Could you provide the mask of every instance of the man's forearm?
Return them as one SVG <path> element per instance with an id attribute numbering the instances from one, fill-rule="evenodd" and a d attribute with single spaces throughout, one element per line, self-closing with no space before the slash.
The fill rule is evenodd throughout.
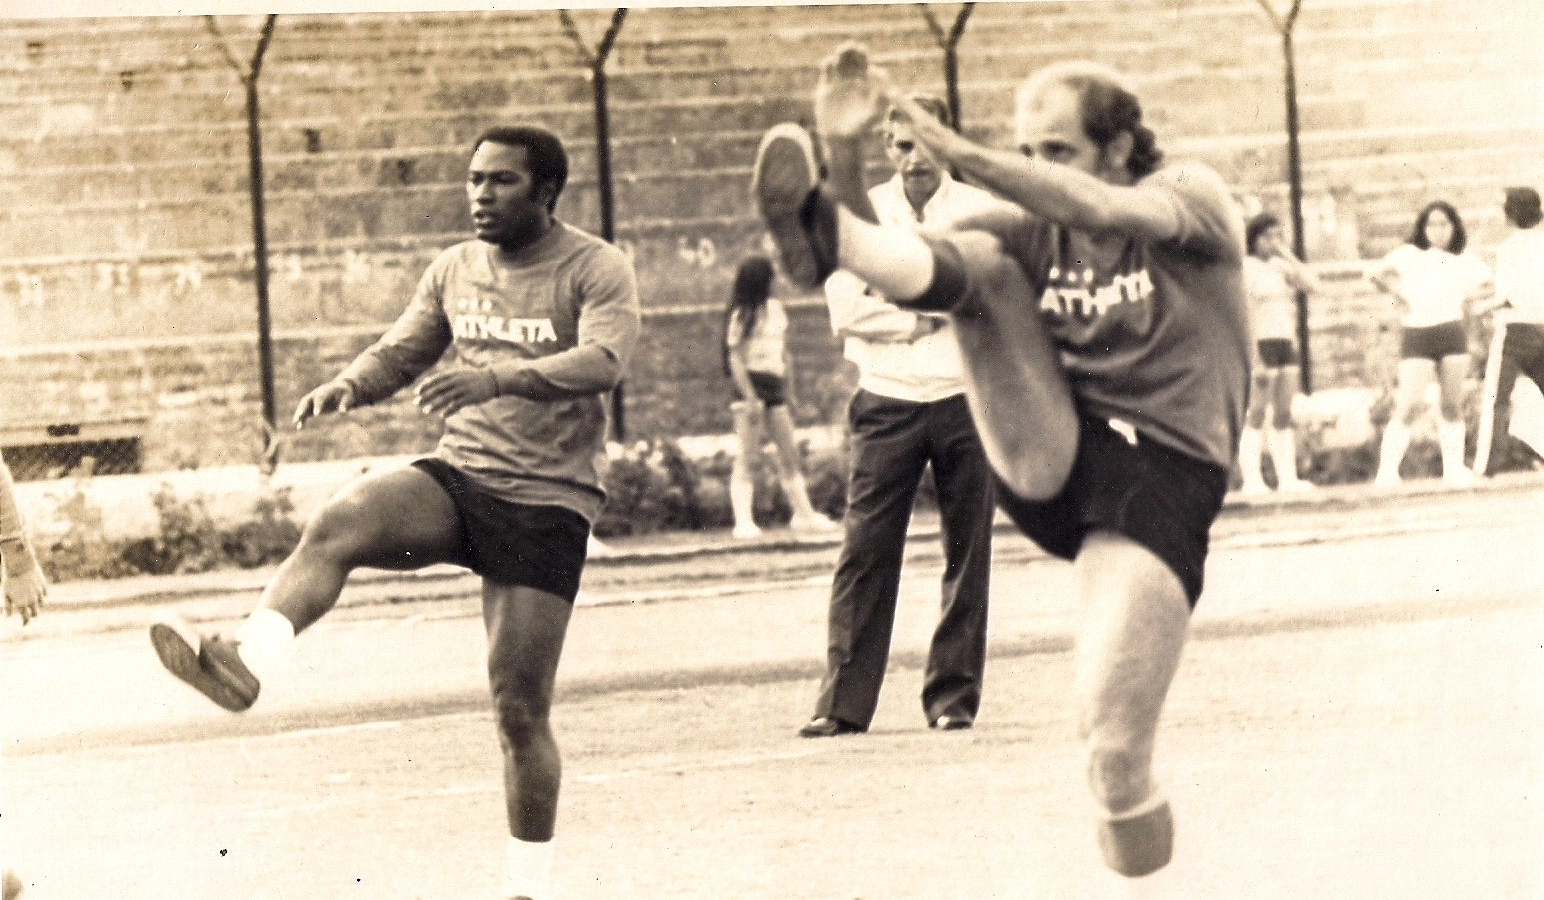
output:
<path id="1" fill-rule="evenodd" d="M 1070 228 L 1099 231 L 1122 225 L 1114 193 L 1118 188 L 1079 170 L 1027 157 L 1019 153 L 983 147 L 955 135 L 956 140 L 947 141 L 946 158 L 964 174 L 994 193 L 1025 208 L 1038 217 Z"/>
<path id="2" fill-rule="evenodd" d="M 544 401 L 588 396 L 608 391 L 615 387 L 621 376 L 621 364 L 610 352 L 599 346 L 592 345 L 573 349 L 539 359 L 502 362 L 490 366 L 498 395 L 509 395 Z"/>
<path id="3" fill-rule="evenodd" d="M 0 555 L 7 571 L 13 574 L 27 571 L 36 564 L 32 548 L 26 537 L 23 520 L 15 495 L 11 475 L 4 462 L 0 459 Z"/>
<path id="4" fill-rule="evenodd" d="M 354 406 L 361 406 L 380 402 L 390 397 L 413 379 L 369 353 L 363 353 L 336 375 L 335 380 L 348 383 L 354 390 Z"/>

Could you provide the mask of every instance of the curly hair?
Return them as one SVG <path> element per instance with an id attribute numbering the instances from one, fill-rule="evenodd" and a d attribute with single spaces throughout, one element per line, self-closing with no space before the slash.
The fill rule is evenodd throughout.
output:
<path id="1" fill-rule="evenodd" d="M 484 143 L 492 143 L 513 147 L 524 147 L 534 188 L 542 184 L 551 184 L 555 188 L 547 205 L 548 211 L 553 212 L 569 176 L 567 153 L 560 138 L 545 128 L 528 125 L 491 127 L 479 135 L 472 144 L 473 154 Z"/>

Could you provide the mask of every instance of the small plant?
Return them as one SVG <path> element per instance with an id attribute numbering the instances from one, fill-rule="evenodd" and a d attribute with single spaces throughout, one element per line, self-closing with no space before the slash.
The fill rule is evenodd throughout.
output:
<path id="1" fill-rule="evenodd" d="M 255 568 L 280 561 L 286 557 L 299 541 L 301 529 L 293 518 L 294 508 L 291 488 L 285 487 L 259 497 L 254 506 L 253 517 L 223 535 L 221 545 L 224 556 L 237 566 L 244 568 Z"/>
<path id="2" fill-rule="evenodd" d="M 55 517 L 65 525 L 64 530 L 48 545 L 40 548 L 40 563 L 50 580 L 57 582 L 91 578 L 112 578 L 135 574 L 135 570 L 122 557 L 119 547 L 106 536 L 102 514 L 84 493 L 82 480 L 77 479 L 72 484 L 72 493 L 55 503 Z"/>
<path id="3" fill-rule="evenodd" d="M 151 499 L 157 511 L 158 531 L 154 536 L 131 539 L 114 539 L 107 535 L 101 510 L 91 503 L 79 479 L 68 496 L 57 502 L 55 516 L 66 525 L 60 535 L 41 549 L 40 561 L 51 580 L 59 582 L 86 579 L 107 579 L 146 574 L 157 575 L 203 572 L 223 568 L 254 568 L 282 560 L 298 542 L 301 529 L 293 519 L 294 508 L 288 487 L 265 495 L 257 499 L 251 518 L 229 529 L 221 529 L 210 516 L 205 498 L 198 495 L 183 499 L 169 483 L 163 483 Z"/>

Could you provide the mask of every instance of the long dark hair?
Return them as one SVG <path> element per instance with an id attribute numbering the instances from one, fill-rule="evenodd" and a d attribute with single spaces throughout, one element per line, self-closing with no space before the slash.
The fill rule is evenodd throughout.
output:
<path id="1" fill-rule="evenodd" d="M 1266 212 L 1257 215 L 1249 221 L 1246 227 L 1246 252 L 1250 255 L 1255 254 L 1255 244 L 1267 231 L 1281 224 L 1279 218 L 1273 214 Z"/>
<path id="2" fill-rule="evenodd" d="M 1439 211 L 1445 214 L 1452 226 L 1452 235 L 1447 248 L 1440 248 L 1455 255 L 1463 252 L 1467 243 L 1466 229 L 1458 212 L 1452 204 L 1441 200 L 1428 203 L 1418 215 L 1411 235 L 1407 242 L 1423 250 L 1429 249 L 1431 245 L 1426 235 L 1426 225 L 1431 215 L 1435 212 Z"/>
<path id="3" fill-rule="evenodd" d="M 763 256 L 756 255 L 747 258 L 741 262 L 737 269 L 728 304 L 724 316 L 724 371 L 729 374 L 728 349 L 729 333 L 736 311 L 740 314 L 738 335 L 733 335 L 736 344 L 743 341 L 753 332 L 761 313 L 765 309 L 774 277 L 774 270 L 771 261 Z"/>

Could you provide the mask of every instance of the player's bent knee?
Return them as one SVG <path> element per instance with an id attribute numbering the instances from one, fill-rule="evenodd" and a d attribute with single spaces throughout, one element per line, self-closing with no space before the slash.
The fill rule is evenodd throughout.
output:
<path id="1" fill-rule="evenodd" d="M 495 681 L 492 688 L 495 715 L 500 731 L 517 745 L 523 744 L 536 735 L 544 733 L 548 726 L 550 704 L 543 699 L 533 696 L 531 691 L 512 685 L 502 685 Z"/>
<path id="2" fill-rule="evenodd" d="M 1071 463 L 1070 456 L 1065 468 L 1041 447 L 1031 445 L 1007 450 L 1008 458 L 993 466 L 1000 481 L 1015 497 L 1032 502 L 1044 502 L 1056 497 L 1064 487 Z"/>

